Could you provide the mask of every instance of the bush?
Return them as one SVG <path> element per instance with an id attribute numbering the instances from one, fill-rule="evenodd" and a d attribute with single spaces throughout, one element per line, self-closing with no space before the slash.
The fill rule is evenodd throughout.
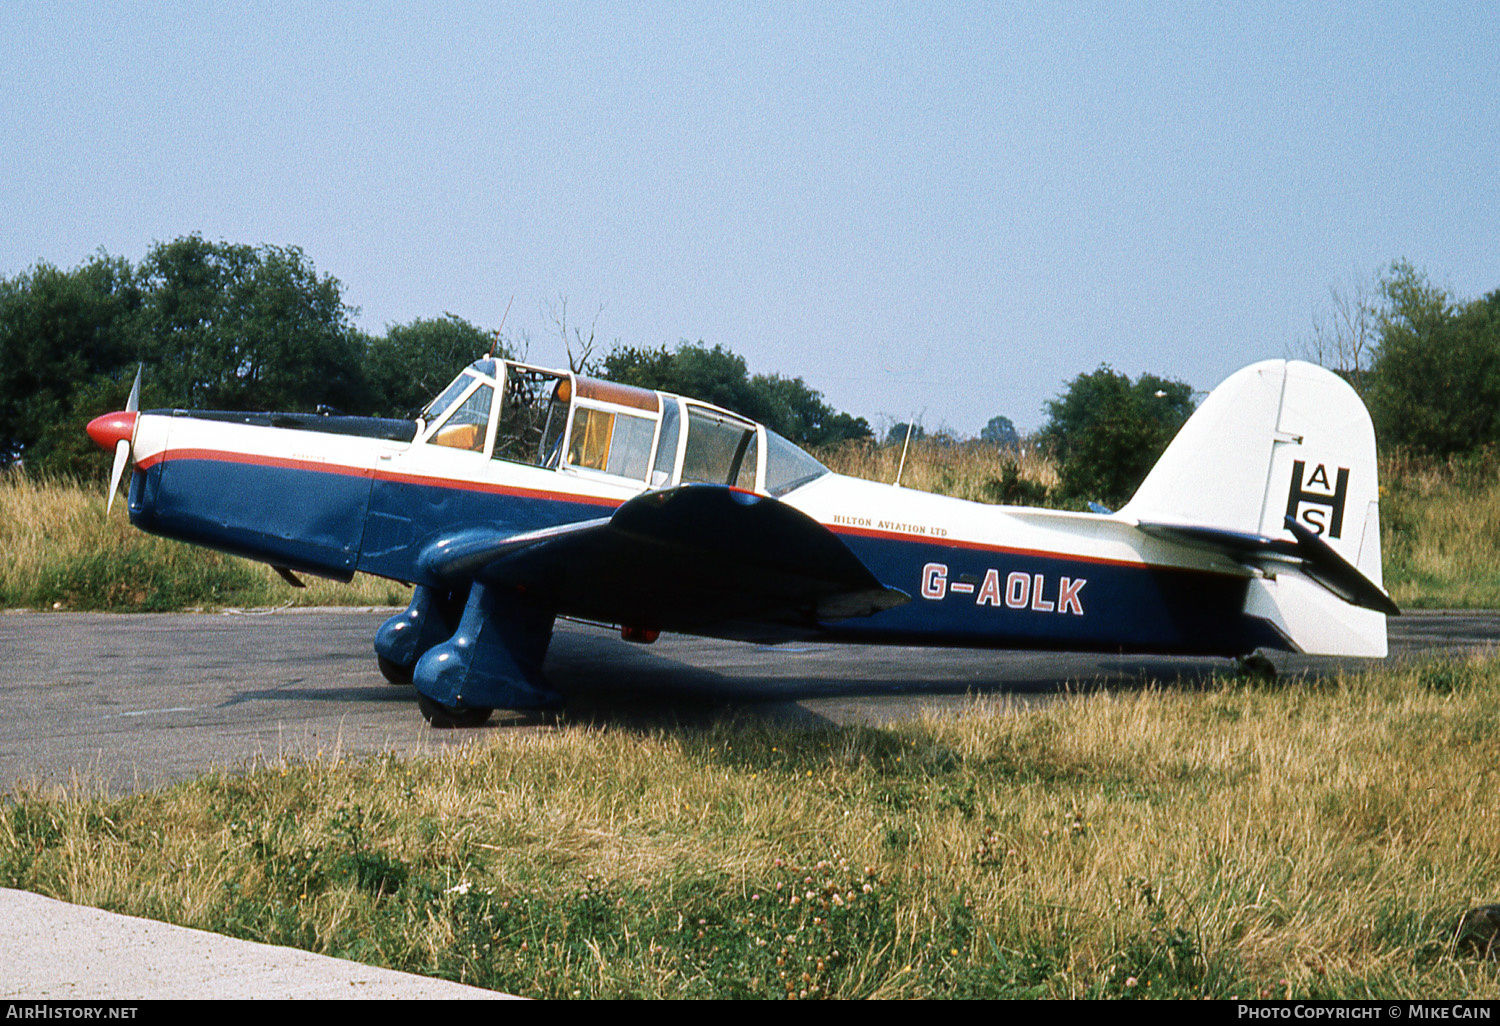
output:
<path id="1" fill-rule="evenodd" d="M 1130 497 L 1193 410 L 1192 390 L 1187 384 L 1143 373 L 1136 382 L 1102 364 L 1095 372 L 1079 375 L 1056 400 L 1048 401 L 1050 420 L 1040 435 L 1059 465 L 1061 499 L 1077 507 L 1093 500 L 1117 508 Z"/>

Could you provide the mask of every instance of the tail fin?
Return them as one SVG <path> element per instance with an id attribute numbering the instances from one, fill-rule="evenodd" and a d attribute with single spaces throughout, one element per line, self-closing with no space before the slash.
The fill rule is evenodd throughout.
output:
<path id="1" fill-rule="evenodd" d="M 1308 363 L 1276 360 L 1254 364 L 1232 375 L 1211 393 L 1186 424 L 1121 513 L 1146 531 L 1217 549 L 1265 573 L 1251 582 L 1245 612 L 1272 621 L 1298 649 L 1313 654 L 1386 655 L 1385 613 L 1396 611 L 1382 589 L 1375 436 L 1369 415 L 1354 390 L 1334 373 Z"/>

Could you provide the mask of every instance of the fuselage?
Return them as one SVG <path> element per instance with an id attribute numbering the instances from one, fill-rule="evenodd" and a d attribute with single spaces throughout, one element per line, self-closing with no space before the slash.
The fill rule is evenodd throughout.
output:
<path id="1" fill-rule="evenodd" d="M 437 538 L 475 525 L 515 534 L 604 517 L 645 491 L 707 479 L 787 503 L 828 528 L 887 586 L 909 594 L 911 602 L 873 615 L 823 623 L 819 629 L 828 639 L 887 643 L 1234 655 L 1287 643 L 1266 620 L 1243 613 L 1251 574 L 1221 555 L 1153 538 L 1117 517 L 986 505 L 833 474 L 761 426 L 685 398 L 609 386 L 550 372 L 551 411 L 534 399 L 526 431 L 515 427 L 499 400 L 480 412 L 478 399 L 505 395 L 507 364 L 483 360 L 451 386 L 447 404 L 414 423 L 357 419 L 146 411 L 135 424 L 129 512 L 138 528 L 296 570 L 345 579 L 358 571 L 429 586 L 419 555 Z M 508 445 L 508 431 L 526 444 Z"/>

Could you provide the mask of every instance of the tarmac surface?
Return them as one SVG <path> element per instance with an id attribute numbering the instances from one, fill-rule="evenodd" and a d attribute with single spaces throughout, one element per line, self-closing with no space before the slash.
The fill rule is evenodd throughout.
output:
<path id="1" fill-rule="evenodd" d="M 477 731 L 434 731 L 423 722 L 408 689 L 386 684 L 375 669 L 370 639 L 392 609 L 218 614 L 0 613 L 0 695 L 8 714 L 0 723 L 0 798 L 20 787 L 122 793 L 272 760 L 388 752 L 418 754 L 488 738 L 496 731 L 537 729 L 538 718 L 499 715 Z M 569 718 L 651 730 L 731 714 L 822 723 L 887 723 L 932 712 L 956 711 L 979 697 L 1002 698 L 1019 709 L 1094 688 L 1132 688 L 1151 682 L 1190 689 L 1234 667 L 1230 660 L 796 644 L 772 647 L 671 636 L 645 648 L 596 628 L 560 622 L 546 666 L 552 684 L 569 698 Z M 75 906 L 26 892 L 0 889 L 0 999 L 57 1001 L 241 998 L 499 997 L 493 992 Z M 1393 662 L 1492 651 L 1500 640 L 1500 612 L 1430 612 L 1391 619 L 1389 629 Z M 1377 665 L 1376 661 L 1272 656 L 1283 676 L 1329 674 Z"/>

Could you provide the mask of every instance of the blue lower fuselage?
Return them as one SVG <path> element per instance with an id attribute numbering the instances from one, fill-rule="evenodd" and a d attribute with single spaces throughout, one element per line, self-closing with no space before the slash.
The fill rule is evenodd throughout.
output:
<path id="1" fill-rule="evenodd" d="M 829 526 L 882 583 L 913 596 L 905 605 L 869 616 L 820 624 L 819 633 L 832 640 L 917 645 L 1234 655 L 1290 645 L 1267 621 L 1243 613 L 1249 578 L 1230 573 L 970 543 L 958 544 Z M 517 533 L 608 516 L 620 502 L 455 481 L 446 482 L 344 468 L 328 470 L 274 460 L 177 453 L 138 467 L 130 486 L 130 521 L 143 530 L 204 545 L 279 566 L 345 580 L 360 571 L 414 584 L 428 584 L 418 557 L 428 543 L 447 533 L 476 525 Z"/>

